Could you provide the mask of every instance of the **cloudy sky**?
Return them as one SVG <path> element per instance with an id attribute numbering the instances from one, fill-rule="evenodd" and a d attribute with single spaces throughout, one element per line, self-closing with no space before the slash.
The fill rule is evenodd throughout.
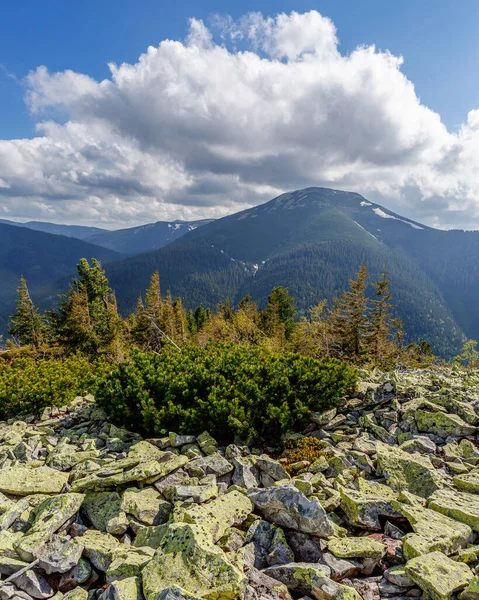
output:
<path id="1" fill-rule="evenodd" d="M 48 59 L 62 52 L 61 41 L 46 42 L 49 52 L 36 51 L 35 27 L 30 48 L 24 44 L 21 66 L 9 54 L 15 49 L 4 41 L 0 48 L 0 108 L 5 116 L 0 122 L 0 217 L 84 224 L 117 228 L 158 220 L 189 219 L 221 216 L 269 200 L 281 192 L 316 185 L 356 191 L 406 216 L 439 227 L 479 228 L 479 100 L 473 92 L 477 87 L 477 64 L 463 73 L 464 93 L 453 78 L 450 57 L 424 60 L 419 38 L 411 55 L 421 87 L 419 91 L 400 46 L 411 47 L 410 32 L 406 31 L 412 3 L 402 16 L 404 24 L 392 31 L 390 47 L 378 30 L 378 41 L 370 29 L 362 41 L 360 22 L 346 21 L 348 43 L 340 45 L 342 16 L 301 4 L 301 12 L 252 11 L 233 15 L 204 8 L 200 17 L 192 5 L 188 20 L 162 22 L 160 37 L 153 42 L 151 22 L 141 43 L 141 26 L 135 28 L 136 55 L 125 60 L 120 23 L 115 22 L 114 54 L 105 63 L 105 50 L 96 40 L 100 32 L 81 20 L 77 34 L 90 51 L 66 52 L 65 60 Z M 478 10 L 462 15 L 464 27 L 477 26 Z M 422 45 L 437 43 L 425 21 Z M 448 54 L 449 37 L 439 31 L 443 56 Z M 457 43 L 451 42 L 450 54 L 457 54 Z M 131 35 L 126 22 L 123 39 Z M 51 28 L 59 26 L 55 19 L 48 21 Z M 354 3 L 342 1 L 345 10 Z"/>

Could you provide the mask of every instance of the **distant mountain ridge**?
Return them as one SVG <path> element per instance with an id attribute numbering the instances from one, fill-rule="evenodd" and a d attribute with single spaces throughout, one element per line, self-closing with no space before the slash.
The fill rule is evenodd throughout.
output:
<path id="1" fill-rule="evenodd" d="M 124 254 L 133 255 L 161 248 L 169 244 L 178 239 L 187 233 L 212 222 L 212 220 L 206 220 L 188 221 L 176 220 L 170 222 L 160 221 L 135 227 L 112 231 L 103 231 L 88 237 L 87 241 Z"/>
<path id="2" fill-rule="evenodd" d="M 57 224 L 53 223 L 36 221 L 20 222 L 0 219 L 0 224 L 4 224 L 12 226 L 21 227 L 56 235 L 60 235 L 80 239 L 85 239 L 93 235 L 107 230 L 96 227 L 92 227 L 72 225 Z"/>
<path id="3" fill-rule="evenodd" d="M 182 238 L 159 250 L 139 255 L 107 266 L 107 270 L 122 310 L 126 312 L 134 309 L 138 293 L 146 288 L 151 273 L 158 268 L 164 290 L 170 289 L 174 296 L 182 296 L 189 308 L 199 304 L 212 307 L 227 297 L 236 302 L 248 292 L 262 305 L 274 285 L 286 285 L 303 311 L 324 298 L 330 299 L 344 290 L 360 264 L 365 264 L 376 279 L 385 265 L 389 273 L 398 313 L 403 318 L 409 340 L 426 337 L 442 355 L 450 355 L 458 350 L 465 336 L 479 338 L 479 306 L 472 317 L 461 303 L 462 292 L 455 291 L 455 281 L 467 282 L 466 296 L 472 300 L 479 287 L 479 232 L 472 233 L 439 231 L 404 217 L 368 200 L 359 194 L 323 188 L 308 188 L 282 195 L 264 204 L 217 220 L 186 234 Z M 470 278 L 461 266 L 466 245 L 477 264 L 469 266 Z M 456 249 L 449 248 L 454 239 Z"/>
<path id="4" fill-rule="evenodd" d="M 248 293 L 261 305 L 265 304 L 272 287 L 284 285 L 295 298 L 301 314 L 324 298 L 329 300 L 343 292 L 361 263 L 367 266 L 374 281 L 385 266 L 390 277 L 397 315 L 403 319 L 408 340 L 427 338 L 442 356 L 453 356 L 466 338 L 479 338 L 479 232 L 441 231 L 402 216 L 355 193 L 315 187 L 284 194 L 266 203 L 214 221 L 157 223 L 111 232 L 101 232 L 86 239 L 98 243 L 83 250 L 86 257 L 95 256 L 103 261 L 123 315 L 134 310 L 139 296 L 147 288 L 152 272 L 160 271 L 162 289 L 182 298 L 189 309 L 201 305 L 213 308 L 228 297 L 235 303 Z M 38 296 L 52 300 L 59 289 L 65 290 L 65 278 L 56 284 L 50 272 Z M 0 318 L 7 310 L 4 293 L 0 298 Z M 99 243 L 123 250 L 123 258 Z M 12 278 L 8 283 L 9 288 L 17 287 Z M 152 243 L 161 246 L 151 251 Z M 0 270 L 3 263 L 0 247 Z M 8 306 L 13 306 L 11 293 Z"/>

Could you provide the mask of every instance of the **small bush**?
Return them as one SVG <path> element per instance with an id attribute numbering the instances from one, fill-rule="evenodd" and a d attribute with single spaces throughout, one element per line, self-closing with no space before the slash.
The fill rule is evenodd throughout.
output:
<path id="1" fill-rule="evenodd" d="M 101 364 L 92 365 L 85 357 L 76 355 L 65 359 L 36 359 L 27 356 L 15 358 L 10 361 L 0 361 L 0 419 L 4 419 L 27 414 L 39 414 L 44 407 L 51 406 L 62 406 L 73 400 L 76 396 L 84 394 L 93 389 L 96 375 L 103 368 Z"/>
<path id="2" fill-rule="evenodd" d="M 262 438 L 278 441 L 281 433 L 308 423 L 308 411 L 320 411 L 336 405 L 347 388 L 355 384 L 356 372 L 340 361 L 329 358 L 318 360 L 294 354 L 276 354 L 259 347 L 227 344 L 210 344 L 203 348 L 191 346 L 179 352 L 173 348 L 164 348 L 160 354 L 133 352 L 131 359 L 112 366 L 97 383 L 96 399 L 114 421 L 134 427 L 149 435 L 162 435 L 169 431 L 199 433 L 206 429 L 219 439 L 226 442 L 238 438 L 243 440 Z"/>

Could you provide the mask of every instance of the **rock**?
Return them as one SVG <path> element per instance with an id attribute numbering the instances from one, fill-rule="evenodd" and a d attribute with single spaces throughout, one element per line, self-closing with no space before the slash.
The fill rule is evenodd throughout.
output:
<path id="1" fill-rule="evenodd" d="M 110 534 L 92 530 L 88 530 L 80 539 L 81 543 L 84 547 L 84 555 L 93 565 L 98 571 L 106 572 L 113 561 L 115 556 L 121 550 L 121 546 L 117 539 Z"/>
<path id="2" fill-rule="evenodd" d="M 323 548 L 324 541 L 314 536 L 291 530 L 285 530 L 285 534 L 288 544 L 292 549 L 297 562 L 320 562 L 323 555 Z"/>
<path id="3" fill-rule="evenodd" d="M 87 600 L 88 598 L 88 592 L 82 588 L 78 587 L 63 596 L 63 600 Z"/>
<path id="4" fill-rule="evenodd" d="M 148 487 L 141 490 L 136 488 L 129 488 L 124 491 L 122 496 L 121 509 L 125 512 L 132 515 L 140 521 L 148 525 L 156 525 L 166 522 L 172 509 L 172 505 L 161 498 L 161 494 L 151 487 Z"/>
<path id="5" fill-rule="evenodd" d="M 39 574 L 32 570 L 28 570 L 15 578 L 15 585 L 24 591 L 33 598 L 38 599 L 44 599 L 52 597 L 54 594 L 54 590 L 46 580 Z"/>
<path id="6" fill-rule="evenodd" d="M 0 507 L 3 511 L 0 516 L 0 531 L 2 531 L 10 528 L 15 522 L 29 507 L 29 502 L 27 499 L 23 499 L 16 502 L 6 502 Z"/>
<path id="7" fill-rule="evenodd" d="M 433 552 L 409 560 L 405 567 L 406 574 L 427 594 L 434 600 L 448 600 L 455 593 L 461 590 L 467 586 L 473 578 L 473 576 L 469 568 L 464 564 L 455 562 L 440 552 Z"/>
<path id="8" fill-rule="evenodd" d="M 217 542 L 218 546 L 225 552 L 237 551 L 245 544 L 245 540 L 246 534 L 242 531 L 236 528 L 230 527 L 225 533 Z"/>
<path id="9" fill-rule="evenodd" d="M 390 446 L 381 442 L 377 442 L 377 458 L 378 468 L 385 477 L 388 485 L 394 490 L 400 491 L 406 489 L 419 496 L 426 498 L 436 490 L 442 487 L 443 483 L 440 476 L 436 471 L 429 458 L 416 453 L 410 454 L 397 447 Z"/>
<path id="10" fill-rule="evenodd" d="M 68 474 L 50 468 L 46 466 L 35 468 L 27 466 L 15 466 L 0 470 L 0 492 L 11 494 L 17 496 L 26 496 L 32 494 L 59 494 L 68 482 Z"/>
<path id="11" fill-rule="evenodd" d="M 291 597 L 286 586 L 273 578 L 255 568 L 251 568 L 247 571 L 248 581 L 248 585 L 243 596 L 244 600 L 291 600 Z"/>
<path id="12" fill-rule="evenodd" d="M 166 588 L 159 593 L 156 600 L 205 600 L 189 594 L 184 590 L 180 588 L 176 587 L 170 587 Z"/>
<path id="13" fill-rule="evenodd" d="M 257 487 L 260 482 L 260 476 L 258 470 L 255 465 L 256 461 L 251 457 L 240 457 L 233 458 L 234 471 L 233 476 L 233 483 L 238 486 L 248 490 Z"/>
<path id="14" fill-rule="evenodd" d="M 475 471 L 472 472 L 458 475 L 453 478 L 453 482 L 456 488 L 463 491 L 479 494 L 479 472 Z"/>
<path id="15" fill-rule="evenodd" d="M 177 448 L 182 446 L 188 444 L 194 443 L 196 439 L 194 435 L 180 435 L 170 431 L 169 436 L 170 445 L 174 448 Z"/>
<path id="16" fill-rule="evenodd" d="M 197 437 L 196 441 L 201 449 L 202 452 L 207 455 L 211 455 L 217 452 L 218 445 L 215 439 L 206 431 Z"/>
<path id="17" fill-rule="evenodd" d="M 358 484 L 361 488 L 357 490 L 341 486 L 339 487 L 341 498 L 341 507 L 345 513 L 351 525 L 377 531 L 381 530 L 381 525 L 379 517 L 383 517 L 396 518 L 400 516 L 393 506 L 393 502 L 397 499 L 397 494 L 387 486 L 379 484 L 374 484 L 359 478 Z"/>
<path id="18" fill-rule="evenodd" d="M 202 526 L 215 542 L 223 536 L 227 529 L 233 525 L 239 525 L 244 522 L 253 509 L 253 504 L 249 498 L 237 491 L 232 491 L 208 503 L 201 505 L 194 505 L 186 509 L 176 516 L 176 519 L 184 522 Z"/>
<path id="19" fill-rule="evenodd" d="M 173 502 L 190 501 L 196 503 L 202 503 L 217 497 L 218 495 L 218 486 L 214 483 L 204 485 L 174 485 L 168 488 L 164 493 L 167 498 Z"/>
<path id="20" fill-rule="evenodd" d="M 214 475 L 220 477 L 229 473 L 234 469 L 233 465 L 217 452 L 204 457 L 195 459 L 185 465 L 185 470 L 190 476 L 202 478 L 208 475 Z"/>
<path id="21" fill-rule="evenodd" d="M 409 575 L 405 571 L 404 565 L 398 565 L 388 568 L 384 573 L 385 578 L 392 584 L 399 587 L 404 588 L 414 587 L 414 582 Z"/>
<path id="22" fill-rule="evenodd" d="M 264 490 L 253 490 L 248 493 L 249 497 L 267 520 L 284 527 L 321 537 L 328 537 L 334 533 L 334 528 L 322 506 L 316 498 L 308 499 L 294 487 L 289 485 L 269 488 Z"/>
<path id="23" fill-rule="evenodd" d="M 409 453 L 414 453 L 418 452 L 420 453 L 435 454 L 436 450 L 436 445 L 433 441 L 428 438 L 424 436 L 418 436 L 406 441 L 400 445 L 401 450 L 405 451 Z"/>
<path id="24" fill-rule="evenodd" d="M 0 588 L 0 600 L 31 600 L 31 596 L 14 585 L 10 583 L 11 584 L 3 584 Z"/>
<path id="25" fill-rule="evenodd" d="M 266 474 L 274 481 L 278 481 L 290 479 L 290 476 L 286 470 L 283 465 L 264 454 L 257 457 L 256 461 L 256 465 L 262 472 Z"/>
<path id="26" fill-rule="evenodd" d="M 62 575 L 59 581 L 58 587 L 61 592 L 66 592 L 86 583 L 90 578 L 92 574 L 92 569 L 90 563 L 84 559 L 80 559 L 77 565 Z"/>
<path id="27" fill-rule="evenodd" d="M 142 596 L 140 579 L 137 577 L 129 577 L 131 578 L 126 578 L 120 581 L 115 581 L 110 584 L 103 594 L 102 600 L 141 600 Z M 159 600 L 160 596 L 156 599 Z"/>
<path id="28" fill-rule="evenodd" d="M 331 538 L 328 542 L 328 550 L 334 555 L 339 558 L 369 558 L 380 559 L 386 553 L 386 547 L 381 543 L 368 537 L 346 537 L 342 538 Z"/>
<path id="29" fill-rule="evenodd" d="M 79 511 L 84 499 L 84 494 L 69 493 L 44 499 L 34 511 L 34 520 L 32 526 L 29 531 L 29 534 L 41 533 L 46 536 L 50 536 L 57 531 L 74 516 Z"/>
<path id="30" fill-rule="evenodd" d="M 443 489 L 436 492 L 430 497 L 428 505 L 430 509 L 436 511 L 468 525 L 475 531 L 479 532 L 479 496 L 474 494 L 453 490 Z"/>
<path id="31" fill-rule="evenodd" d="M 155 551 L 151 548 L 148 547 L 144 548 L 127 548 L 119 550 L 116 554 L 106 573 L 106 577 L 107 583 L 118 581 L 129 578 L 139 576 L 144 566 L 152 560 Z"/>
<path id="32" fill-rule="evenodd" d="M 288 544 L 284 533 L 282 529 L 275 525 L 263 520 L 259 520 L 252 524 L 247 533 L 245 542 L 254 544 L 255 554 L 254 566 L 258 569 L 262 569 L 269 565 L 286 564 L 294 561 L 294 554 Z"/>
<path id="33" fill-rule="evenodd" d="M 78 565 L 84 548 L 76 539 L 72 540 L 54 534 L 51 539 L 43 543 L 33 555 L 33 556 L 39 560 L 38 566 L 48 574 L 60 574 L 65 573 Z"/>
<path id="34" fill-rule="evenodd" d="M 477 429 L 475 426 L 468 424 L 457 415 L 453 414 L 448 414 L 440 412 L 428 412 L 418 408 L 414 415 L 416 422 L 418 431 L 432 433 L 443 437 L 452 436 L 464 436 L 473 435 Z"/>
<path id="35" fill-rule="evenodd" d="M 333 580 L 340 581 L 347 577 L 353 577 L 359 575 L 363 568 L 360 562 L 353 560 L 346 560 L 335 556 L 329 553 L 324 553 L 321 558 L 321 563 L 329 567 L 331 572 L 330 575 Z"/>
<path id="36" fill-rule="evenodd" d="M 457 552 L 459 548 L 464 548 L 472 537 L 472 531 L 469 526 L 458 522 L 444 515 L 419 505 L 409 505 L 397 503 L 398 512 L 407 518 L 415 533 L 407 533 L 403 539 L 403 552 L 407 559 L 438 550 L 448 555 Z"/>
<path id="37" fill-rule="evenodd" d="M 459 600 L 479 600 L 479 576 L 475 576 L 469 583 L 463 592 L 459 595 Z"/>
<path id="38" fill-rule="evenodd" d="M 352 588 L 333 581 L 329 578 L 330 571 L 328 566 L 312 563 L 291 563 L 287 565 L 275 566 L 267 568 L 263 572 L 286 585 L 289 590 L 301 594 L 307 594 L 319 600 L 361 600 L 359 594 Z"/>
<path id="39" fill-rule="evenodd" d="M 143 590 L 146 600 L 156 600 L 159 590 L 170 587 L 179 587 L 185 589 L 189 594 L 209 599 L 232 600 L 241 594 L 246 585 L 246 579 L 236 566 L 229 562 L 226 556 L 218 547 L 213 545 L 210 537 L 201 526 L 182 523 L 172 523 L 163 537 L 161 545 L 156 551 L 154 559 L 145 566 L 142 572 Z"/>
<path id="40" fill-rule="evenodd" d="M 310 420 L 318 425 L 326 425 L 336 416 L 337 410 L 336 408 L 332 408 L 322 412 L 312 412 L 310 416 Z"/>
<path id="41" fill-rule="evenodd" d="M 122 499 L 118 492 L 88 492 L 83 503 L 83 508 L 90 522 L 97 530 L 110 533 L 116 535 L 121 535 L 127 530 L 129 523 L 126 513 L 122 509 Z"/>

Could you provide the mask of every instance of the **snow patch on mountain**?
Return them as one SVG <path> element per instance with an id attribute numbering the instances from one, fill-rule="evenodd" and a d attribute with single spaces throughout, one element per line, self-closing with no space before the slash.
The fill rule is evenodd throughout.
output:
<path id="1" fill-rule="evenodd" d="M 386 213 L 382 210 L 377 207 L 372 209 L 375 214 L 381 218 L 390 219 L 396 220 L 404 223 L 410 226 L 415 229 L 422 230 L 423 230 L 423 228 L 416 224 L 399 218 L 392 215 L 390 215 Z"/>

